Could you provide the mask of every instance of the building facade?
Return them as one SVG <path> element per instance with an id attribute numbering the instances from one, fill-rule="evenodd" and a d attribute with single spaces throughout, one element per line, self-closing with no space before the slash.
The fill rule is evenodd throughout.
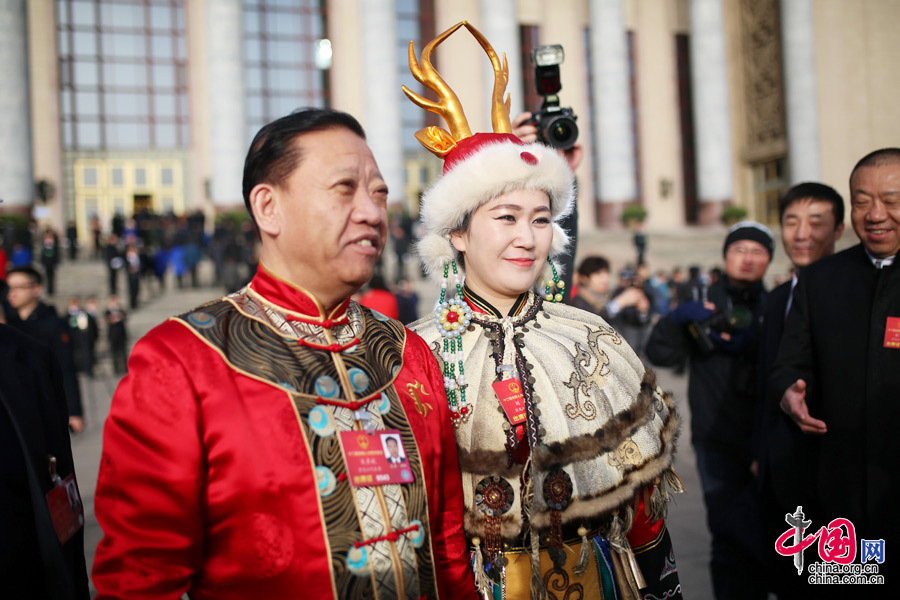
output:
<path id="1" fill-rule="evenodd" d="M 417 144 L 413 133 L 426 125 L 443 125 L 404 98 L 401 84 L 424 94 L 407 67 L 407 44 L 413 40 L 416 52 L 439 32 L 463 19 L 471 21 L 509 61 L 512 113 L 539 108 L 530 55 L 535 46 L 560 43 L 565 48 L 560 101 L 576 113 L 585 158 L 579 167 L 579 228 L 618 227 L 623 207 L 637 202 L 646 208 L 648 231 L 717 223 L 726 205 L 742 207 L 752 219 L 777 222 L 777 197 L 794 182 L 820 180 L 845 193 L 847 175 L 857 159 L 875 148 L 900 145 L 900 115 L 893 100 L 900 95 L 899 51 L 892 40 L 900 9 L 896 0 L 505 0 L 0 0 L 0 57 L 8 79 L 0 96 L 0 138 L 8 151 L 0 166 L 0 211 L 29 212 L 59 230 L 72 218 L 86 240 L 93 216 L 106 225 L 116 212 L 125 216 L 146 208 L 158 213 L 202 210 L 209 214 L 241 207 L 242 162 L 253 133 L 263 124 L 302 106 L 334 107 L 359 117 L 392 192 L 392 202 L 415 213 L 418 193 L 440 173 L 441 163 Z M 436 67 L 460 97 L 474 131 L 489 130 L 490 64 L 480 47 L 464 34 L 449 38 L 436 53 Z M 37 182 L 54 193 L 37 199 Z"/>

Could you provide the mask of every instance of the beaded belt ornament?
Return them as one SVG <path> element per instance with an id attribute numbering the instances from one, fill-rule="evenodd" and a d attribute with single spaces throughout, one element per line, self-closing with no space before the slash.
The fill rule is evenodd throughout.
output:
<path id="1" fill-rule="evenodd" d="M 550 532 L 548 553 L 557 568 L 562 568 L 566 561 L 566 555 L 564 550 L 562 533 L 561 512 L 565 510 L 571 502 L 573 490 L 573 486 L 570 476 L 563 469 L 555 469 L 546 476 L 543 485 L 543 492 L 544 500 L 550 510 Z"/>

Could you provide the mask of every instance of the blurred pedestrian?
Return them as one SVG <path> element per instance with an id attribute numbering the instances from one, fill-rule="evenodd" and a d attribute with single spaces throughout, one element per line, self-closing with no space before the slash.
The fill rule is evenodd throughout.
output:
<path id="1" fill-rule="evenodd" d="M 75 261 L 78 256 L 79 247 L 77 227 L 75 221 L 70 219 L 67 223 L 66 232 L 66 239 L 68 250 L 68 256 L 70 261 Z"/>
<path id="2" fill-rule="evenodd" d="M 628 309 L 637 311 L 642 308 L 649 311 L 649 302 L 645 303 L 641 300 L 644 296 L 643 292 L 629 285 L 618 288 L 614 295 L 611 291 L 611 280 L 610 263 L 605 257 L 593 255 L 584 258 L 579 264 L 577 271 L 578 292 L 570 301 L 571 305 L 595 314 L 601 317 L 609 323 L 615 326 L 622 311 Z"/>
<path id="3" fill-rule="evenodd" d="M 16 243 L 10 261 L 13 267 L 27 267 L 32 265 L 32 252 L 28 247 L 20 243 Z"/>
<path id="4" fill-rule="evenodd" d="M 108 342 L 115 374 L 122 375 L 127 372 L 127 313 L 121 307 L 118 298 L 115 294 L 108 295 L 105 314 Z"/>
<path id="5" fill-rule="evenodd" d="M 119 274 L 123 269 L 125 265 L 124 254 L 124 249 L 118 235 L 111 232 L 107 239 L 104 251 L 104 256 L 108 273 L 109 293 L 116 294 L 118 290 L 118 284 Z"/>
<path id="6" fill-rule="evenodd" d="M 51 297 L 55 292 L 55 282 L 56 270 L 60 262 L 60 249 L 58 237 L 54 231 L 48 229 L 43 232 L 40 256 L 40 261 L 43 268 L 46 282 L 46 291 Z"/>
<path id="7" fill-rule="evenodd" d="M 73 360 L 76 372 L 83 373 L 91 377 L 93 376 L 94 358 L 94 348 L 99 332 L 96 318 L 82 308 L 79 297 L 73 297 L 69 300 L 67 312 L 68 323 L 72 338 Z"/>
<path id="8" fill-rule="evenodd" d="M 128 244 L 124 257 L 128 288 L 129 298 L 129 305 L 132 311 L 138 307 L 138 302 L 140 290 L 142 264 L 141 263 L 141 256 L 137 248 L 134 244 Z"/>
<path id="9" fill-rule="evenodd" d="M 97 343 L 99 339 L 99 325 L 103 316 L 100 311 L 100 305 L 99 300 L 96 296 L 92 295 L 87 297 L 84 304 L 84 310 L 92 320 L 96 327 L 96 335 L 91 339 L 90 354 L 90 362 L 93 366 L 97 366 Z"/>
<path id="10" fill-rule="evenodd" d="M 8 302 L 12 310 L 6 317 L 9 325 L 33 337 L 50 348 L 60 365 L 62 372 L 68 409 L 70 427 L 75 434 L 80 433 L 84 427 L 80 389 L 74 362 L 71 335 L 67 322 L 59 317 L 54 307 L 41 301 L 43 289 L 42 277 L 38 271 L 31 267 L 17 267 L 9 271 L 7 279 L 9 288 Z"/>
<path id="11" fill-rule="evenodd" d="M 91 231 L 93 243 L 93 259 L 99 259 L 103 257 L 102 229 L 99 217 L 95 215 L 93 215 L 90 220 Z"/>

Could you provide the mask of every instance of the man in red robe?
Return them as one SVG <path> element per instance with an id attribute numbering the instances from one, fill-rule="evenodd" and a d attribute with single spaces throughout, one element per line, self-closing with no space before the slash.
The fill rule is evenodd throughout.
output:
<path id="1" fill-rule="evenodd" d="M 398 323 L 348 300 L 371 277 L 386 237 L 388 192 L 359 124 L 347 114 L 310 108 L 266 125 L 253 140 L 245 164 L 242 194 L 262 237 L 258 274 L 245 289 L 164 322 L 139 341 L 131 355 L 128 374 L 117 390 L 106 427 L 94 510 L 105 535 L 96 552 L 93 580 L 101 598 L 236 598 L 462 598 L 475 596 L 462 533 L 462 495 L 455 444 L 440 372 L 425 342 Z M 374 447 L 383 461 L 379 432 L 398 436 L 407 461 L 400 484 L 362 485 L 366 463 L 348 458 L 348 444 Z"/>

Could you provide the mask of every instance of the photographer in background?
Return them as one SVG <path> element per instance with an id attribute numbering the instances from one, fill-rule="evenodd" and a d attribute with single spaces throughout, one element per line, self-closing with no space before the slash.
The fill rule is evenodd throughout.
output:
<path id="1" fill-rule="evenodd" d="M 765 555 L 771 548 L 763 543 L 754 477 L 751 471 L 752 445 L 758 351 L 756 326 L 765 294 L 762 281 L 774 251 L 774 240 L 770 231 L 759 223 L 744 221 L 729 229 L 723 248 L 725 261 L 724 277 L 708 289 L 705 300 L 682 303 L 654 327 L 645 350 L 650 361 L 657 366 L 676 366 L 687 357 L 690 367 L 688 393 L 691 416 L 691 441 L 695 451 L 707 512 L 707 521 L 712 537 L 711 570 L 714 590 L 717 599 L 767 598 L 764 582 L 760 576 Z"/>
<path id="2" fill-rule="evenodd" d="M 577 142 L 579 131 L 576 123 L 577 117 L 571 108 L 561 107 L 558 94 L 562 88 L 559 65 L 564 61 L 564 50 L 560 44 L 536 47 L 530 55 L 535 69 L 534 73 L 536 92 L 543 98 L 542 105 L 538 111 L 520 113 L 511 121 L 512 133 L 526 143 L 539 142 L 556 149 L 565 159 L 573 172 L 578 168 L 583 156 L 583 146 Z M 577 184 L 576 180 L 576 200 L 572 205 L 572 209 L 559 223 L 569 236 L 569 244 L 565 252 L 557 257 L 556 261 L 561 270 L 560 275 L 565 284 L 563 291 L 564 301 L 569 302 L 573 286 L 574 264 L 578 239 L 577 223 L 578 219 Z"/>

